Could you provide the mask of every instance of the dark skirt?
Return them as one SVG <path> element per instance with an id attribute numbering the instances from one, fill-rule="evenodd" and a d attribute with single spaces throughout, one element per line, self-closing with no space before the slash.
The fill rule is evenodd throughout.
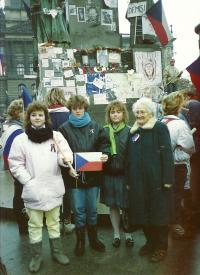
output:
<path id="1" fill-rule="evenodd" d="M 104 182 L 104 183 L 101 189 L 101 203 L 102 203 L 109 207 L 119 207 L 120 209 L 127 208 L 128 204 L 128 196 L 126 188 L 124 184 L 124 177 L 123 175 L 115 176 L 105 175 Z"/>

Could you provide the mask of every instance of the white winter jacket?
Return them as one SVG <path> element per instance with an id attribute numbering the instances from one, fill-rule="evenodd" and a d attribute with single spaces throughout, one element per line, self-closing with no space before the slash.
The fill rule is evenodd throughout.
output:
<path id="1" fill-rule="evenodd" d="M 18 179 L 24 186 L 23 187 L 22 197 L 27 208 L 48 211 L 62 204 L 62 198 L 65 192 L 64 184 L 63 182 L 59 165 L 65 166 L 63 162 L 63 157 L 73 163 L 73 154 L 67 142 L 60 132 L 53 131 L 54 138 L 41 143 L 35 143 L 31 141 L 25 133 L 22 134 L 16 137 L 14 141 L 8 158 L 10 170 L 14 177 Z M 58 150 L 57 143 L 62 151 L 63 154 Z"/>
<path id="2" fill-rule="evenodd" d="M 184 149 L 188 150 L 195 151 L 195 147 L 193 137 L 191 131 L 185 121 L 174 115 L 168 115 L 163 118 L 162 122 L 164 122 L 167 126 L 169 130 L 170 134 L 171 141 L 173 153 L 174 153 L 174 158 L 175 164 L 186 164 L 189 159 L 190 159 L 190 155 L 188 153 L 184 152 Z M 180 148 L 182 147 L 183 149 Z"/>

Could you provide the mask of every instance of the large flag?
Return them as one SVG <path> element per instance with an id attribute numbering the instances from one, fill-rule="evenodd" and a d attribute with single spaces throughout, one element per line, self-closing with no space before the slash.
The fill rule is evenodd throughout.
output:
<path id="1" fill-rule="evenodd" d="M 147 10 L 146 14 L 152 25 L 159 39 L 160 43 L 164 46 L 168 44 L 168 43 L 172 38 L 172 36 L 168 26 L 167 21 L 165 16 L 164 11 L 162 7 L 162 3 L 161 0 L 160 0 L 152 6 L 149 10 Z"/>
<path id="2" fill-rule="evenodd" d="M 200 57 L 198 57 L 193 63 L 186 68 L 187 71 L 189 72 L 192 82 L 196 88 L 199 94 L 200 92 Z"/>
<path id="3" fill-rule="evenodd" d="M 77 171 L 101 171 L 103 168 L 102 162 L 100 159 L 102 155 L 102 153 L 100 152 L 84 152 L 82 153 L 74 153 L 75 169 Z"/>
<path id="4" fill-rule="evenodd" d="M 21 95 L 23 100 L 24 106 L 24 108 L 28 108 L 27 107 L 31 102 L 32 104 L 32 97 L 31 97 L 27 88 L 28 87 L 23 86 L 22 89 L 22 95 Z"/>

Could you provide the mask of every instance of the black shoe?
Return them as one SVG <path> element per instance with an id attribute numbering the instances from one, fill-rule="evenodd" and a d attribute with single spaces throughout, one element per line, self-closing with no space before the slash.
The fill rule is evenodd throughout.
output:
<path id="1" fill-rule="evenodd" d="M 114 238 L 112 243 L 113 247 L 118 248 L 120 247 L 120 244 L 121 242 L 119 238 Z"/>
<path id="2" fill-rule="evenodd" d="M 88 236 L 90 247 L 97 251 L 101 252 L 105 252 L 105 245 L 98 239 L 97 232 L 97 226 L 95 225 L 88 225 L 87 230 L 88 228 Z"/>
<path id="3" fill-rule="evenodd" d="M 75 229 L 77 238 L 77 240 L 74 252 L 76 256 L 83 256 L 83 255 L 85 251 L 85 228 L 83 227 L 79 228 L 77 228 Z"/>
<path id="4" fill-rule="evenodd" d="M 128 247 L 129 248 L 134 246 L 134 240 L 131 238 L 127 238 L 125 242 L 126 247 Z"/>

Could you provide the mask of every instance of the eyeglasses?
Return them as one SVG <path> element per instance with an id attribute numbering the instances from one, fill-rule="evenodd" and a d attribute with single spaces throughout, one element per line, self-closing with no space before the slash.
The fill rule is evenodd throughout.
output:
<path id="1" fill-rule="evenodd" d="M 142 115 L 147 114 L 147 111 L 135 111 L 135 113 L 136 115 L 141 114 Z"/>

